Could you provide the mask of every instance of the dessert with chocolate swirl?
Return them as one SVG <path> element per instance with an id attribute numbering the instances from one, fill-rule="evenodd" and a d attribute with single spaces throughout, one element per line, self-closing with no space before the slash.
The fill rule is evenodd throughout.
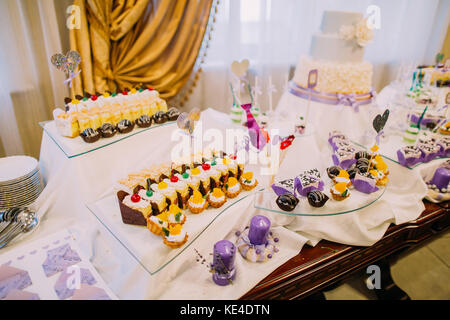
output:
<path id="1" fill-rule="evenodd" d="M 104 123 L 98 130 L 103 138 L 109 138 L 113 136 L 117 133 L 117 129 L 116 127 L 109 123 Z"/>
<path id="2" fill-rule="evenodd" d="M 147 115 L 142 115 L 135 121 L 136 125 L 141 128 L 147 128 L 151 126 L 152 122 L 152 118 Z"/>
<path id="3" fill-rule="evenodd" d="M 99 132 L 98 131 L 91 128 L 88 128 L 84 130 L 80 135 L 85 142 L 89 143 L 93 143 L 99 140 L 101 136 Z"/>
<path id="4" fill-rule="evenodd" d="M 123 134 L 128 133 L 132 131 L 134 127 L 134 123 L 126 119 L 124 119 L 120 121 L 117 126 L 118 131 Z"/>
<path id="5" fill-rule="evenodd" d="M 168 110 L 167 114 L 169 122 L 170 121 L 175 121 L 179 118 L 178 117 L 180 114 L 179 110 L 176 107 L 172 107 Z"/>
<path id="6" fill-rule="evenodd" d="M 168 121 L 169 119 L 167 113 L 166 113 L 162 111 L 158 111 L 153 115 L 153 119 L 156 124 L 162 124 Z"/>

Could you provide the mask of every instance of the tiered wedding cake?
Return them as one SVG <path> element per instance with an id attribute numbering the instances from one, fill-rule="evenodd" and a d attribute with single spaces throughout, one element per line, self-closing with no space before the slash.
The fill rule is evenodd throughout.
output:
<path id="1" fill-rule="evenodd" d="M 310 57 L 301 56 L 293 79 L 295 83 L 303 87 L 307 87 L 307 81 L 309 70 L 318 69 L 318 82 L 314 90 L 327 93 L 366 93 L 371 90 L 372 82 L 372 66 L 368 61 L 363 61 L 364 55 L 364 46 L 373 38 L 373 31 L 367 27 L 367 24 L 361 13 L 353 12 L 325 11 L 323 15 L 321 26 L 321 33 L 313 35 L 310 50 Z"/>
<path id="2" fill-rule="evenodd" d="M 375 111 L 373 105 L 372 77 L 373 69 L 372 64 L 364 60 L 364 47 L 373 39 L 373 31 L 369 28 L 366 20 L 361 13 L 353 12 L 325 11 L 323 15 L 319 33 L 315 34 L 312 38 L 309 56 L 301 55 L 295 74 L 286 91 L 281 98 L 276 109 L 277 114 L 284 120 L 294 120 L 294 126 L 305 118 L 306 122 L 306 133 L 315 133 L 325 144 L 329 132 L 333 130 L 341 131 L 351 138 L 366 137 L 371 126 L 370 122 Z M 309 73 L 317 69 L 316 85 L 308 84 Z"/>

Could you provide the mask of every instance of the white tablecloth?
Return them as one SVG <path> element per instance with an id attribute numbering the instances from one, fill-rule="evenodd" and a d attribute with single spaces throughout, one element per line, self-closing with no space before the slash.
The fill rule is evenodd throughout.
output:
<path id="1" fill-rule="evenodd" d="M 244 294 L 275 269 L 297 254 L 308 240 L 314 246 L 321 238 L 350 244 L 371 245 L 382 237 L 390 222 L 401 223 L 415 218 L 424 210 L 420 200 L 424 195 L 424 185 L 419 176 L 390 164 L 391 170 L 391 183 L 382 200 L 355 215 L 345 215 L 333 217 L 293 217 L 257 210 L 253 206 L 253 198 L 249 197 L 235 205 L 234 210 L 223 214 L 182 253 L 173 262 L 156 274 L 151 275 L 133 258 L 116 237 L 107 231 L 84 205 L 112 192 L 112 185 L 116 180 L 131 172 L 149 165 L 169 160 L 170 151 L 175 142 L 170 142 L 169 138 L 173 127 L 167 126 L 156 133 L 150 130 L 84 155 L 69 159 L 45 132 L 42 140 L 40 164 L 47 186 L 35 205 L 41 218 L 40 227 L 31 235 L 20 243 L 11 246 L 5 251 L 14 250 L 15 246 L 68 227 L 81 241 L 80 246 L 113 292 L 121 299 L 236 299 Z M 213 283 L 206 267 L 196 262 L 195 248 L 208 259 L 215 242 L 225 238 L 235 241 L 235 232 L 244 228 L 254 214 L 264 214 L 271 218 L 274 230 L 280 239 L 280 251 L 268 262 L 257 264 L 247 262 L 238 255 L 236 259 L 237 276 L 232 286 L 218 287 Z M 286 156 L 295 163 L 283 165 L 291 172 L 291 165 L 300 168 L 315 160 L 313 153 L 305 152 L 301 143 L 311 146 L 313 137 L 296 140 L 299 146 L 288 151 L 295 156 Z M 222 131 L 231 124 L 227 116 L 209 109 L 202 113 L 205 128 L 215 127 Z M 261 180 L 261 185 L 269 183 Z"/>

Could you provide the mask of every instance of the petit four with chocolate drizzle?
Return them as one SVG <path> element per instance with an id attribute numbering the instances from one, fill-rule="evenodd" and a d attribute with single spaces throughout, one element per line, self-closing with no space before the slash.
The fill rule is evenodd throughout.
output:
<path id="1" fill-rule="evenodd" d="M 167 113 L 166 113 L 163 111 L 158 111 L 153 115 L 153 119 L 156 124 L 162 124 L 168 121 L 169 119 Z"/>
<path id="2" fill-rule="evenodd" d="M 147 128 L 151 126 L 152 122 L 152 118 L 147 115 L 142 115 L 135 121 L 136 125 L 141 128 Z"/>
<path id="3" fill-rule="evenodd" d="M 108 138 L 114 136 L 117 132 L 117 128 L 111 124 L 109 123 L 104 123 L 98 130 L 103 138 Z"/>
<path id="4" fill-rule="evenodd" d="M 84 130 L 80 135 L 85 142 L 89 143 L 93 143 L 99 140 L 101 136 L 99 132 L 98 131 L 91 128 L 88 128 Z"/>
<path id="5" fill-rule="evenodd" d="M 117 126 L 118 131 L 123 134 L 126 133 L 128 133 L 132 131 L 134 127 L 134 123 L 133 123 L 127 119 L 124 119 L 120 121 Z"/>

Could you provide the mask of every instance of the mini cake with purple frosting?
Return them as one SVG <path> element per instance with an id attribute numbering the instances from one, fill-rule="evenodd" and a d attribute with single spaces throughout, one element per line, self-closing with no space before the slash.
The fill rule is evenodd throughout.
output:
<path id="1" fill-rule="evenodd" d="M 276 243 L 280 240 L 274 236 L 270 230 L 271 222 L 267 217 L 260 215 L 256 215 L 251 219 L 250 226 L 245 228 L 244 232 L 237 232 L 236 234 L 238 237 L 236 245 L 241 255 L 247 260 L 253 262 L 263 262 L 272 258 L 274 253 L 278 252 L 279 249 L 276 247 Z"/>
<path id="2" fill-rule="evenodd" d="M 335 166 L 339 166 L 343 169 L 345 170 L 349 168 L 354 164 L 355 164 L 357 160 L 355 158 L 355 153 L 353 148 L 340 148 L 342 149 L 338 149 L 333 153 L 332 158 L 333 162 Z"/>
<path id="3" fill-rule="evenodd" d="M 294 183 L 294 187 L 299 194 L 306 197 L 308 193 L 317 190 L 323 191 L 324 187 L 324 183 L 320 176 L 320 172 L 316 169 L 312 169 L 303 172 L 295 178 Z"/>
<path id="4" fill-rule="evenodd" d="M 422 161 L 422 152 L 418 147 L 414 146 L 405 146 L 397 151 L 397 155 L 399 163 L 404 166 L 412 166 Z"/>
<path id="5" fill-rule="evenodd" d="M 231 284 L 234 279 L 236 275 L 236 271 L 234 265 L 236 253 L 236 249 L 235 245 L 231 242 L 227 240 L 222 240 L 215 243 L 213 251 L 213 261 L 211 265 L 211 270 L 213 273 L 212 279 L 217 285 L 224 286 Z"/>
<path id="6" fill-rule="evenodd" d="M 355 177 L 353 180 L 353 185 L 355 189 L 361 192 L 368 194 L 378 191 L 379 189 L 376 185 L 376 179 L 369 175 L 363 175 L 359 173 L 356 173 Z"/>
<path id="7" fill-rule="evenodd" d="M 287 193 L 294 194 L 294 179 L 285 179 L 287 180 L 278 181 L 271 185 L 272 190 L 274 191 L 277 196 L 279 196 L 283 195 Z"/>
<path id="8" fill-rule="evenodd" d="M 343 140 L 347 140 L 347 138 L 344 134 L 339 131 L 333 131 L 329 133 L 329 137 L 328 141 L 331 146 L 332 146 L 333 150 L 335 149 L 335 142 L 339 140 L 341 141 Z"/>

